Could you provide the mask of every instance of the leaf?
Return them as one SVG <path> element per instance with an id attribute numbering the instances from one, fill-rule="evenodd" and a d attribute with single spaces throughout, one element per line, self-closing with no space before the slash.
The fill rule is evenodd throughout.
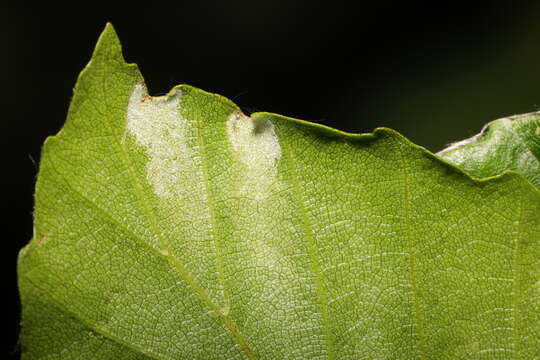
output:
<path id="1" fill-rule="evenodd" d="M 513 116 L 496 120 L 486 125 L 480 133 L 470 138 L 456 143 L 441 151 L 438 155 L 457 165 L 472 175 L 478 177 L 488 177 L 497 175 L 508 170 L 512 170 L 522 174 L 538 188 L 540 188 L 540 112 Z"/>
<path id="2" fill-rule="evenodd" d="M 149 97 L 137 66 L 125 64 L 115 31 L 107 24 L 89 64 L 78 78 L 66 124 L 58 135 L 46 139 L 35 193 L 35 238 L 20 252 L 18 270 L 22 307 L 22 350 L 24 359 L 510 359 L 540 359 L 540 192 L 519 174 L 509 173 L 478 181 L 391 130 L 382 128 L 370 134 L 352 135 L 322 126 L 267 113 L 244 114 L 227 99 L 184 85 L 175 87 L 166 97 Z"/>

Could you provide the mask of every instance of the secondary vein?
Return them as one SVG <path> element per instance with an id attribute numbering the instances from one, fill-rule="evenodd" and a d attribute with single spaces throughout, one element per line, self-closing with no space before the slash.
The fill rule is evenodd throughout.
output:
<path id="1" fill-rule="evenodd" d="M 303 227 L 304 236 L 306 241 L 308 254 L 310 259 L 310 268 L 314 279 L 323 325 L 323 327 L 328 354 L 328 359 L 335 359 L 335 351 L 331 328 L 331 323 L 328 312 L 328 297 L 323 284 L 319 260 L 313 234 L 313 229 L 306 210 L 302 197 L 299 180 L 295 170 L 296 166 L 296 160 L 292 151 L 289 151 L 289 158 L 290 168 L 292 176 L 293 189 Z"/>
<path id="2" fill-rule="evenodd" d="M 519 343 L 519 332 L 521 319 L 520 316 L 520 312 L 518 308 L 522 294 L 522 280 L 521 276 L 522 272 L 520 272 L 522 260 L 523 246 L 522 248 L 521 234 L 522 230 L 521 227 L 523 215 L 523 199 L 520 199 L 519 206 L 520 204 L 519 218 L 516 225 L 516 234 L 514 256 L 513 266 L 514 270 L 513 295 L 513 312 L 512 327 L 514 331 L 514 353 L 516 359 L 521 358 L 521 353 Z"/>
<path id="3" fill-rule="evenodd" d="M 409 181 L 408 176 L 409 174 L 405 165 L 404 159 L 402 163 L 403 168 L 402 175 L 402 180 L 404 192 L 403 200 L 404 212 L 404 229 L 405 239 L 409 248 L 409 259 L 408 266 L 409 280 L 411 285 L 412 293 L 414 300 L 414 306 L 416 329 L 417 333 L 416 336 L 418 344 L 418 354 L 420 359 L 424 359 L 427 358 L 427 353 L 425 341 L 422 333 L 422 329 L 424 322 L 423 314 L 421 309 L 418 290 L 417 277 L 417 265 L 416 252 L 417 252 L 415 240 L 411 235 L 410 214 L 411 214 L 410 203 L 411 202 L 410 195 Z"/>
<path id="4" fill-rule="evenodd" d="M 200 151 L 201 167 L 203 179 L 203 185 L 207 200 L 206 208 L 207 208 L 210 221 L 212 239 L 213 239 L 216 256 L 216 266 L 218 274 L 218 277 L 222 285 L 224 306 L 225 310 L 230 308 L 230 300 L 228 288 L 224 273 L 223 258 L 220 239 L 217 233 L 217 226 L 215 212 L 213 206 L 215 201 L 212 193 L 210 189 L 208 170 L 206 145 L 204 137 L 204 133 L 200 118 L 196 120 L 197 126 L 197 138 Z"/>
<path id="5" fill-rule="evenodd" d="M 217 231 L 217 225 L 215 211 L 213 205 L 215 201 L 213 193 L 210 187 L 208 171 L 208 157 L 203 127 L 200 116 L 196 121 L 197 127 L 197 138 L 200 151 L 201 167 L 203 178 L 203 184 L 207 199 L 207 207 L 210 221 L 211 231 L 211 235 L 214 242 L 216 257 L 216 266 L 219 279 L 222 285 L 224 302 L 223 306 L 224 310 L 218 309 L 220 315 L 224 320 L 227 328 L 231 333 L 247 357 L 251 359 L 255 358 L 254 353 L 247 341 L 240 332 L 229 312 L 230 306 L 230 298 L 227 283 L 224 272 L 224 264 L 220 238 Z"/>
<path id="6" fill-rule="evenodd" d="M 107 339 L 140 354 L 152 359 L 159 360 L 173 360 L 173 358 L 159 355 L 135 345 L 124 341 L 116 337 L 111 333 L 88 322 L 74 312 L 65 307 L 64 304 L 58 301 L 44 289 L 39 286 L 38 284 L 31 280 L 31 278 L 25 274 L 25 278 L 30 284 L 47 298 L 57 307 L 65 313 L 82 323 L 86 327 L 94 332 Z"/>

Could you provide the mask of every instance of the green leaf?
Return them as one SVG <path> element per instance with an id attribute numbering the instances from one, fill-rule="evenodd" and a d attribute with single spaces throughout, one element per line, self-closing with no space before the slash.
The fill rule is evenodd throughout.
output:
<path id="1" fill-rule="evenodd" d="M 479 178 L 495 176 L 508 170 L 512 170 L 522 174 L 538 188 L 540 188 L 540 112 L 513 116 L 496 120 L 486 125 L 480 133 L 470 138 L 456 143 L 441 151 L 438 155 L 459 166 L 470 174 Z"/>
<path id="2" fill-rule="evenodd" d="M 35 238 L 20 252 L 18 270 L 22 309 L 22 358 L 26 359 L 540 359 L 540 192 L 520 174 L 508 173 L 485 180 L 476 180 L 390 129 L 377 129 L 371 134 L 355 135 L 269 113 L 243 115 L 238 107 L 225 98 L 184 85 L 175 87 L 166 97 L 149 97 L 137 66 L 125 64 L 114 29 L 107 24 L 89 64 L 78 79 L 66 124 L 58 135 L 46 139 L 35 193 Z"/>

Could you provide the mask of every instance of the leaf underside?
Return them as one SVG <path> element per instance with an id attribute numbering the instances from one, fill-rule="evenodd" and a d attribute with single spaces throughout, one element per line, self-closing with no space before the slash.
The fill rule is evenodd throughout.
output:
<path id="1" fill-rule="evenodd" d="M 78 79 L 65 127 L 44 144 L 35 197 L 35 232 L 33 240 L 20 252 L 18 270 L 22 309 L 22 350 L 24 359 L 504 359 L 540 359 L 540 192 L 522 175 L 511 172 L 478 181 L 391 130 L 382 128 L 370 134 L 355 135 L 269 113 L 257 113 L 247 117 L 228 99 L 185 85 L 175 87 L 166 97 L 149 97 L 136 65 L 125 64 L 113 26 L 107 24 L 89 64 Z"/>
<path id="2" fill-rule="evenodd" d="M 438 155 L 458 166 L 472 175 L 481 178 L 495 176 L 509 170 L 520 173 L 539 189 L 540 187 L 540 112 L 528 113 L 530 114 L 517 115 L 496 120 L 488 124 L 482 129 L 481 133 L 470 138 L 456 143 L 441 151 Z"/>

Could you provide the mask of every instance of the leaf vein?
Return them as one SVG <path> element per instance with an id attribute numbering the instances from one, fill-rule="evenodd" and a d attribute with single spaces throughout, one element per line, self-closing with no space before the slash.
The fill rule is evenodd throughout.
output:
<path id="1" fill-rule="evenodd" d="M 203 128 L 199 117 L 196 122 L 197 126 L 197 139 L 200 151 L 201 167 L 203 180 L 202 181 L 207 199 L 207 206 L 206 206 L 210 220 L 211 234 L 214 245 L 216 257 L 216 266 L 219 280 L 222 284 L 224 303 L 223 305 L 225 309 L 230 309 L 230 301 L 227 284 L 225 278 L 223 264 L 224 263 L 219 238 L 216 232 L 217 224 L 213 205 L 215 201 L 210 189 L 210 180 L 208 172 L 206 144 L 204 139 Z"/>
<path id="2" fill-rule="evenodd" d="M 298 176 L 296 172 L 296 159 L 293 151 L 290 151 L 290 161 L 292 186 L 299 211 L 308 253 L 310 261 L 310 269 L 313 275 L 324 329 L 325 340 L 327 345 L 328 359 L 335 359 L 335 353 L 334 344 L 331 330 L 331 323 L 328 312 L 328 297 L 323 283 L 319 260 L 315 243 L 312 226 L 308 216 L 307 210 L 303 201 Z"/>
<path id="3" fill-rule="evenodd" d="M 514 333 L 514 353 L 517 358 L 521 358 L 521 353 L 519 343 L 519 334 L 521 320 L 518 305 L 522 296 L 522 283 L 521 274 L 519 270 L 521 266 L 522 260 L 523 249 L 521 237 L 523 212 L 524 212 L 523 199 L 520 199 L 519 204 L 520 208 L 518 213 L 519 215 L 516 226 L 516 234 L 513 265 L 514 271 L 513 296 L 512 303 L 513 301 L 513 309 L 512 326 Z"/>
<path id="4" fill-rule="evenodd" d="M 30 284 L 52 302 L 56 306 L 64 312 L 81 323 L 86 327 L 103 337 L 112 341 L 124 347 L 128 348 L 149 358 L 159 360 L 172 360 L 175 358 L 159 355 L 135 345 L 127 342 L 118 338 L 108 331 L 90 323 L 74 312 L 70 310 L 61 302 L 55 299 L 54 296 L 49 293 L 32 280 L 26 273 L 24 276 Z"/>
<path id="5" fill-rule="evenodd" d="M 409 248 L 409 256 L 408 267 L 409 279 L 412 291 L 412 295 L 414 300 L 415 326 L 417 333 L 415 337 L 417 339 L 418 347 L 418 352 L 420 359 L 425 359 L 427 356 L 425 341 L 422 331 L 424 321 L 419 298 L 417 279 L 417 262 L 416 255 L 417 251 L 416 247 L 415 240 L 411 235 L 410 214 L 411 214 L 410 203 L 411 203 L 408 173 L 407 168 L 402 166 L 403 199 L 404 211 L 404 235 Z M 405 159 L 402 164 L 406 164 Z"/>

